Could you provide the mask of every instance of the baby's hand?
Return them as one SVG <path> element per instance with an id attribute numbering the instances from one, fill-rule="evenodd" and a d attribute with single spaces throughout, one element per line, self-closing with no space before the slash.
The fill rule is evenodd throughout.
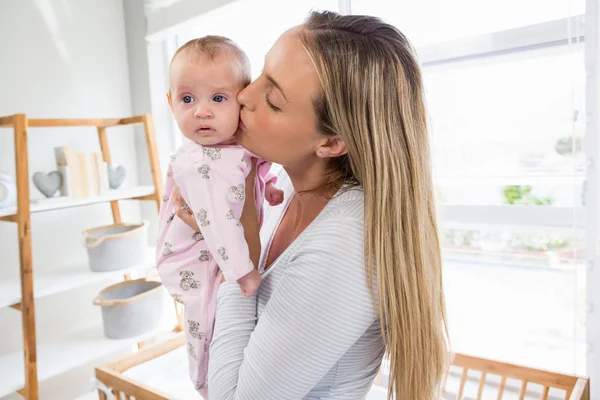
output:
<path id="1" fill-rule="evenodd" d="M 260 273 L 255 269 L 254 269 L 249 273 L 236 281 L 238 283 L 244 296 L 251 296 L 255 293 L 259 286 L 261 281 Z"/>
<path id="2" fill-rule="evenodd" d="M 284 192 L 276 187 L 274 185 L 272 181 L 268 181 L 266 185 L 265 190 L 265 198 L 270 206 L 274 206 L 279 205 L 283 202 L 284 198 Z"/>

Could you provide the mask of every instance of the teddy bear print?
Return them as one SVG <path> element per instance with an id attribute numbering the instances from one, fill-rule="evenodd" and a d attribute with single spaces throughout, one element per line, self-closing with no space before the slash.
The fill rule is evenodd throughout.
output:
<path id="1" fill-rule="evenodd" d="M 176 154 L 171 154 L 170 158 L 172 163 L 174 161 L 176 160 Z"/>
<path id="2" fill-rule="evenodd" d="M 245 167 L 250 167 L 246 158 L 247 157 L 242 156 L 241 161 L 243 163 L 247 166 Z"/>
<path id="3" fill-rule="evenodd" d="M 195 387 L 197 391 L 204 390 L 206 386 L 206 383 L 201 383 L 198 381 L 196 381 L 196 385 Z"/>
<path id="4" fill-rule="evenodd" d="M 190 271 L 181 271 L 180 274 L 181 280 L 179 285 L 181 289 L 185 291 L 189 291 L 191 289 L 197 289 L 201 286 L 200 285 L 199 281 L 194 280 L 193 277 L 194 273 Z"/>
<path id="5" fill-rule="evenodd" d="M 200 326 L 199 322 L 191 320 L 188 320 L 189 328 L 189 333 L 193 338 L 200 339 L 200 340 L 205 338 L 205 333 L 200 331 Z"/>
<path id="6" fill-rule="evenodd" d="M 193 359 L 197 359 L 195 354 L 195 350 L 193 345 L 190 343 L 188 343 L 188 352 L 189 356 L 193 358 Z"/>
<path id="7" fill-rule="evenodd" d="M 200 209 L 198 213 L 196 213 L 196 217 L 198 220 L 200 224 L 200 226 L 204 227 L 210 225 L 210 222 L 207 217 L 207 211 L 204 209 Z"/>
<path id="8" fill-rule="evenodd" d="M 208 354 L 209 350 L 210 345 L 208 341 L 206 341 L 204 345 L 204 350 L 206 354 L 207 352 Z"/>
<path id="9" fill-rule="evenodd" d="M 173 221 L 175 214 L 176 213 L 172 213 L 167 220 L 167 223 L 169 223 Z"/>
<path id="10" fill-rule="evenodd" d="M 199 174 L 205 179 L 209 179 L 210 178 L 209 176 L 210 168 L 207 164 L 203 165 L 199 168 L 198 169 Z"/>
<path id="11" fill-rule="evenodd" d="M 204 154 L 205 154 L 213 161 L 215 161 L 221 158 L 221 149 L 217 148 L 213 148 L 205 147 L 203 149 Z"/>
<path id="12" fill-rule="evenodd" d="M 208 261 L 209 259 L 209 251 L 207 250 L 201 250 L 199 258 L 200 261 Z"/>
<path id="13" fill-rule="evenodd" d="M 201 232 L 195 232 L 192 236 L 192 240 L 196 241 L 197 242 L 203 240 L 204 238 Z"/>
<path id="14" fill-rule="evenodd" d="M 165 195 L 162 200 L 164 201 L 162 202 L 168 202 L 169 198 L 169 196 Z"/>
<path id="15" fill-rule="evenodd" d="M 185 305 L 184 301 L 182 299 L 180 294 L 172 294 L 171 297 L 177 302 L 183 305 Z"/>
<path id="16" fill-rule="evenodd" d="M 165 246 L 162 253 L 163 257 L 166 257 L 174 253 L 171 249 L 172 245 L 168 242 L 165 242 Z"/>
<path id="17" fill-rule="evenodd" d="M 224 247 L 220 247 L 218 250 L 218 252 L 221 256 L 224 261 L 227 261 L 228 259 L 227 252 L 225 248 Z"/>
<path id="18" fill-rule="evenodd" d="M 169 178 L 173 175 L 172 172 L 173 171 L 168 171 L 167 173 L 167 177 L 169 177 Z"/>
<path id="19" fill-rule="evenodd" d="M 237 220 L 237 219 L 233 211 L 233 210 L 230 209 L 228 213 L 226 214 L 226 218 L 231 220 L 232 219 L 236 220 L 236 224 L 237 226 L 241 226 L 241 224 L 239 220 Z"/>
<path id="20" fill-rule="evenodd" d="M 240 184 L 236 186 L 230 186 L 229 191 L 233 193 L 236 200 L 241 201 L 243 201 L 245 197 L 245 191 L 244 184 Z"/>

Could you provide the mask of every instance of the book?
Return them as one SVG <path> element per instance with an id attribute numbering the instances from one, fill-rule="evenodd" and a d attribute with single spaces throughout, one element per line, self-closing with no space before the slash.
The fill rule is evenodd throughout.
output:
<path id="1" fill-rule="evenodd" d="M 63 176 L 63 186 L 61 189 L 61 195 L 72 197 L 82 197 L 97 196 L 105 194 L 109 192 L 108 168 L 107 164 L 103 159 L 102 153 L 80 153 L 73 151 L 69 146 L 55 147 L 55 157 L 57 165 L 57 169 Z"/>
<path id="2" fill-rule="evenodd" d="M 55 157 L 57 165 L 57 170 L 61 171 L 59 167 L 67 167 L 67 170 L 64 171 L 67 176 L 63 176 L 63 186 L 66 186 L 70 197 L 82 197 L 83 194 L 80 182 L 81 180 L 80 171 L 78 167 L 78 158 L 76 153 L 68 146 L 63 146 L 55 148 Z"/>
<path id="3" fill-rule="evenodd" d="M 79 184 L 82 193 L 82 197 L 89 197 L 90 195 L 87 167 L 86 166 L 86 158 L 84 153 L 76 153 L 76 157 L 77 161 L 76 165 L 79 173 Z"/>

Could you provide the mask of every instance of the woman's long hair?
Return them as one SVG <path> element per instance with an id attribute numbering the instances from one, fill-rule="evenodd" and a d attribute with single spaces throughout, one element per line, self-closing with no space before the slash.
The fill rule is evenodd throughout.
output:
<path id="1" fill-rule="evenodd" d="M 406 37 L 396 28 L 372 16 L 342 15 L 332 12 L 311 12 L 297 36 L 317 67 L 321 88 L 318 98 L 314 100 L 319 131 L 329 135 L 339 135 L 347 145 L 348 154 L 331 160 L 330 183 L 359 183 L 364 190 L 365 206 L 365 241 L 364 246 L 366 277 L 372 289 L 374 274 L 377 281 L 378 304 L 383 336 L 391 367 L 389 398 L 395 395 L 397 399 L 432 400 L 440 395 L 441 383 L 448 361 L 448 345 L 442 281 L 441 259 L 435 212 L 427 126 L 421 72 L 413 49 Z"/>

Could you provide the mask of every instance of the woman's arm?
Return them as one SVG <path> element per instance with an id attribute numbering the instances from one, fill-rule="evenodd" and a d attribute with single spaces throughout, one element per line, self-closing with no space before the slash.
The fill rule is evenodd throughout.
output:
<path id="1" fill-rule="evenodd" d="M 242 296 L 234 283 L 224 283 L 219 290 L 215 328 L 210 351 L 209 376 L 209 395 L 211 400 L 282 399 L 290 400 L 301 399 L 309 392 L 376 320 L 377 316 L 366 284 L 363 257 L 363 219 L 331 216 L 319 222 L 309 236 L 302 238 L 302 247 L 291 262 L 278 284 L 262 314 L 260 321 L 256 324 L 256 298 Z"/>

